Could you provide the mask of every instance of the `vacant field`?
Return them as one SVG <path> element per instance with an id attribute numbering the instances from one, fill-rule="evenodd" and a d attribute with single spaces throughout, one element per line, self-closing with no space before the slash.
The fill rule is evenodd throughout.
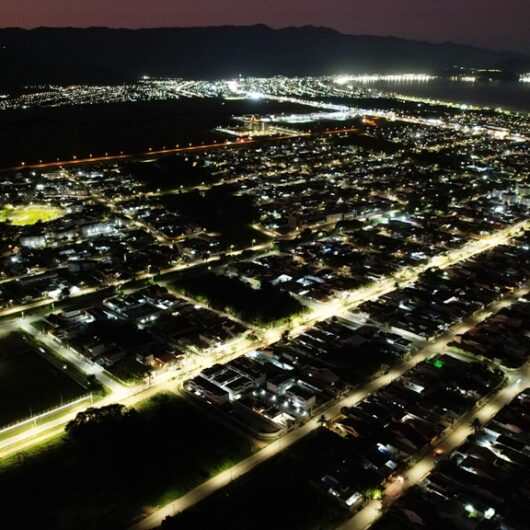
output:
<path id="1" fill-rule="evenodd" d="M 259 325 L 271 325 L 289 320 L 304 313 L 305 309 L 295 298 L 277 288 L 268 284 L 257 290 L 234 278 L 207 273 L 202 275 L 175 282 L 174 287 L 177 291 L 182 292 L 186 295 L 219 310 L 225 311 L 244 321 Z"/>
<path id="2" fill-rule="evenodd" d="M 342 439 L 328 431 L 321 430 L 303 439 L 285 451 L 260 465 L 247 474 L 175 517 L 166 519 L 161 528 L 165 530 L 271 530 L 320 530 L 337 528 L 349 515 L 349 511 L 342 507 L 319 486 L 320 477 L 338 450 L 345 444 Z"/>
<path id="3" fill-rule="evenodd" d="M 0 166 L 19 165 L 23 160 L 28 164 L 42 161 L 71 160 L 75 154 L 78 159 L 103 155 L 107 152 L 115 155 L 123 151 L 129 153 L 145 153 L 150 146 L 154 150 L 179 144 L 210 142 L 214 140 L 223 140 L 227 137 L 212 130 L 216 127 L 233 125 L 232 115 L 300 112 L 308 108 L 297 104 L 263 100 L 232 100 L 193 98 L 184 99 L 175 100 L 132 102 L 14 110 L 0 112 Z"/>
<path id="4" fill-rule="evenodd" d="M 21 226 L 32 225 L 38 222 L 46 222 L 54 220 L 63 215 L 63 210 L 57 207 L 45 205 L 29 205 L 27 206 L 22 206 L 6 207 L 0 210 L 0 223 L 4 222 L 8 222 L 16 226 Z"/>
<path id="5" fill-rule="evenodd" d="M 31 415 L 72 400 L 86 393 L 85 389 L 68 376 L 39 355 L 33 345 L 27 343 L 21 335 L 14 333 L 0 340 L 0 426 L 24 419 Z"/>
<path id="6" fill-rule="evenodd" d="M 128 528 L 134 519 L 190 490 L 195 486 L 251 453 L 251 445 L 249 440 L 223 426 L 203 411 L 172 395 L 164 395 L 151 399 L 136 410 L 130 409 L 123 414 L 112 413 L 113 406 L 87 413 L 95 417 L 74 432 L 68 427 L 69 434 L 61 441 L 35 453 L 21 453 L 7 465 L 0 468 L 0 492 L 2 500 L 2 528 L 42 528 L 58 530 L 118 530 Z"/>

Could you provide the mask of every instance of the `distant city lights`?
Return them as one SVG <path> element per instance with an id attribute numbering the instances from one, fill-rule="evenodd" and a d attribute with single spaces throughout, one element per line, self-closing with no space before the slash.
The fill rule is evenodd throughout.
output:
<path id="1" fill-rule="evenodd" d="M 418 74 L 408 73 L 406 74 L 398 74 L 384 75 L 374 74 L 352 75 L 342 75 L 335 78 L 335 82 L 340 85 L 352 82 L 370 83 L 377 82 L 424 82 L 436 79 L 438 77 L 427 74 Z"/>

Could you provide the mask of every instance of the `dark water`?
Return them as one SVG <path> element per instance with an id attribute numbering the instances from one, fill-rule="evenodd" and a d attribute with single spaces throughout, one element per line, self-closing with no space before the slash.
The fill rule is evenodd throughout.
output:
<path id="1" fill-rule="evenodd" d="M 404 95 L 448 101 L 458 103 L 482 106 L 500 107 L 521 112 L 530 113 L 530 83 L 501 81 L 493 82 L 478 81 L 474 82 L 466 82 L 437 79 L 432 81 L 420 82 L 386 82 L 362 83 L 361 86 Z"/>

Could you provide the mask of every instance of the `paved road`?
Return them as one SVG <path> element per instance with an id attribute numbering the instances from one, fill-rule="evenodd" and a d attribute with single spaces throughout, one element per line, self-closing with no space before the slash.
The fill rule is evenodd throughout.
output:
<path id="1" fill-rule="evenodd" d="M 281 141 L 298 137 L 319 136 L 326 136 L 335 135 L 353 132 L 358 132 L 357 128 L 348 127 L 340 129 L 326 131 L 304 132 L 293 131 L 293 134 L 255 139 L 241 139 L 235 142 L 230 141 L 207 144 L 195 145 L 190 145 L 186 147 L 179 147 L 156 150 L 149 150 L 145 152 L 135 153 L 123 153 L 96 157 L 82 158 L 76 158 L 69 160 L 48 162 L 42 163 L 42 162 L 30 164 L 26 163 L 7 168 L 0 168 L 0 173 L 5 172 L 19 171 L 25 169 L 52 169 L 97 163 L 118 161 L 139 158 L 170 155 L 182 153 L 228 148 L 239 148 L 265 142 L 277 141 Z"/>
<path id="2" fill-rule="evenodd" d="M 327 304 L 323 304 L 313 310 L 300 324 L 290 331 L 295 335 L 303 332 L 309 327 L 332 316 L 345 314 L 350 310 L 364 301 L 378 297 L 395 289 L 396 285 L 394 279 L 385 279 L 365 289 L 354 291 L 346 301 L 334 300 Z M 428 265 L 399 273 L 401 281 L 414 281 L 420 273 L 432 266 L 444 267 L 467 258 L 503 243 L 509 239 L 511 233 L 527 226 L 527 222 L 522 222 L 491 236 L 486 237 L 479 241 L 470 241 L 461 248 L 443 257 L 435 257 Z M 52 432 L 59 426 L 61 419 L 56 419 L 29 430 L 25 434 L 21 433 L 0 443 L 0 457 L 9 455 L 16 451 L 17 445 L 24 441 L 28 441 L 27 446 L 33 445 L 28 440 L 33 440 L 36 445 L 45 435 L 47 425 Z M 229 354 L 222 359 L 202 359 L 202 366 L 192 366 L 193 372 L 181 373 L 165 373 L 154 381 L 148 391 L 152 392 L 153 388 L 161 388 L 168 380 L 176 378 L 180 381 L 216 362 L 226 362 L 244 353 L 243 349 Z M 118 401 L 123 402 L 123 398 L 127 395 L 136 394 L 135 403 L 147 398 L 145 385 L 124 389 L 116 386 L 116 381 L 102 377 L 106 380 L 112 391 L 105 401 L 98 404 L 102 405 Z M 260 344 L 261 347 L 279 340 L 287 327 L 268 331 L 264 335 L 264 343 Z M 71 419 L 72 415 L 66 415 L 61 418 L 64 425 Z M 79 358 L 72 358 L 73 364 L 78 364 Z M 53 348 L 58 346 L 53 342 Z M 254 345 L 249 350 L 258 346 Z M 34 437 L 37 433 L 40 437 Z"/>
<path id="3" fill-rule="evenodd" d="M 77 413 L 87 408 L 86 404 L 74 408 L 65 414 L 5 439 L 0 440 L 0 459 L 9 457 L 33 446 L 64 433 L 64 427 L 70 420 L 74 419 Z M 178 385 L 173 380 L 167 381 L 163 380 L 160 384 L 150 387 L 144 386 L 142 392 L 132 389 L 124 388 L 120 391 L 122 396 L 119 402 L 128 407 L 132 407 L 162 392 L 167 392 L 178 393 Z M 96 403 L 100 407 L 116 403 L 116 396 L 112 393 Z"/>
<path id="4" fill-rule="evenodd" d="M 319 426 L 318 415 L 300 427 L 295 429 L 228 470 L 198 486 L 183 496 L 158 510 L 132 526 L 130 530 L 147 530 L 159 526 L 166 517 L 183 511 L 223 487 L 236 478 L 250 471 L 260 464 L 296 442 Z M 448 332 L 435 341 L 427 344 L 421 351 L 408 360 L 401 363 L 386 374 L 377 378 L 322 412 L 329 418 L 338 414 L 343 406 L 351 407 L 391 382 L 429 356 L 444 352 L 448 343 L 452 342 L 456 336 L 465 332 L 504 307 L 508 306 L 530 291 L 530 284 L 508 295 L 462 323 L 452 327 Z M 514 396 L 512 388 L 500 392 L 492 400 L 473 415 L 485 421 L 486 417 L 490 417 Z M 364 528 L 381 515 L 381 502 L 373 501 L 356 515 L 356 521 L 351 529 L 347 527 L 341 530 L 357 530 L 366 521 Z M 409 470 L 410 477 L 405 484 L 415 483 L 427 474 L 434 464 L 430 455 Z M 459 428 L 444 441 L 439 447 L 448 451 L 450 446 L 443 443 L 460 445 L 460 436 L 466 436 L 470 433 L 469 420 L 466 415 Z M 524 376 L 518 372 L 510 375 L 510 381 L 516 381 Z M 530 373 L 526 369 L 524 373 L 530 387 Z"/>
<path id="5" fill-rule="evenodd" d="M 250 471 L 260 464 L 292 445 L 311 432 L 319 426 L 319 414 L 302 426 L 291 431 L 278 440 L 271 443 L 256 453 L 227 470 L 198 486 L 183 496 L 158 510 L 132 526 L 130 530 L 147 530 L 159 526 L 165 518 L 182 511 L 190 507 L 226 485 L 236 478 Z M 408 360 L 402 362 L 386 374 L 379 377 L 370 382 L 322 412 L 329 418 L 337 415 L 343 407 L 351 407 L 394 380 L 423 360 L 428 356 L 443 352 L 456 335 L 466 331 L 490 315 L 492 309 L 497 310 L 516 300 L 518 296 L 512 295 L 465 322 L 456 326 L 438 340 L 428 344 L 419 352 Z M 358 513 L 359 520 L 374 520 L 374 516 L 380 514 L 380 505 L 375 501 Z M 423 469 L 421 462 L 411 470 L 411 479 Z M 522 289 L 517 295 L 525 294 L 529 289 Z M 484 409 L 486 413 L 491 413 L 491 409 Z"/>
<path id="6" fill-rule="evenodd" d="M 162 389 L 169 379 L 176 378 L 181 380 L 192 374 L 165 373 L 156 379 L 152 387 L 148 388 L 144 385 L 132 388 L 125 388 L 96 365 L 92 365 L 70 350 L 56 343 L 50 337 L 38 336 L 45 344 L 76 365 L 86 373 L 94 373 L 102 383 L 111 390 L 111 394 L 98 404 L 103 405 L 113 402 L 121 402 L 125 404 L 135 404 Z M 317 307 L 294 329 L 290 330 L 294 334 L 301 333 L 315 323 L 336 315 L 341 315 L 366 300 L 378 297 L 397 288 L 395 278 L 381 281 L 365 289 L 352 292 L 346 301 L 335 300 Z M 432 266 L 445 267 L 506 242 L 514 232 L 528 226 L 525 221 L 481 240 L 469 242 L 459 249 L 451 252 L 444 256 L 436 257 L 426 266 L 400 272 L 398 276 L 401 283 L 415 280 L 421 272 Z M 59 418 L 52 420 L 2 441 L 0 445 L 0 458 L 12 454 L 19 448 L 29 447 L 55 434 L 60 425 L 65 425 L 76 413 L 72 412 Z M 380 378 L 367 386 L 364 392 L 358 392 L 338 405 L 337 412 L 343 405 L 351 405 L 382 386 L 414 364 L 410 364 L 394 370 L 388 375 L 388 379 Z M 300 429 L 292 432 L 278 444 L 272 444 L 272 447 L 284 447 L 296 441 L 315 426 L 314 420 Z M 245 352 L 237 349 L 236 352 L 228 354 L 222 359 L 204 359 L 201 366 L 193 366 L 193 374 L 215 362 L 225 362 Z M 279 339 L 287 327 L 265 333 L 265 343 L 271 343 Z M 49 303 L 45 301 L 34 304 L 34 308 Z M 20 322 L 24 330 L 29 331 L 27 323 Z M 419 362 L 420 358 L 416 357 L 413 362 Z M 98 289 L 92 289 L 83 293 L 92 292 Z M 329 413 L 333 414 L 335 409 L 330 409 Z M 262 249 L 258 244 L 255 249 Z M 134 398 L 129 397 L 134 393 Z"/>
<path id="7" fill-rule="evenodd" d="M 222 358 L 216 357 L 210 357 L 200 363 L 192 363 L 181 373 L 176 374 L 172 371 L 163 372 L 155 376 L 151 384 L 142 384 L 132 387 L 126 387 L 120 384 L 113 389 L 111 387 L 109 394 L 97 402 L 97 406 L 101 407 L 119 402 L 128 407 L 134 406 L 162 392 L 179 393 L 179 387 L 182 381 L 195 376 L 204 369 L 218 362 L 226 362 L 240 356 L 246 351 L 259 347 L 261 343 L 246 343 L 242 340 L 241 344 L 237 344 L 233 351 L 226 352 Z M 12 436 L 0 440 L 0 459 L 9 457 L 24 449 L 26 449 L 50 439 L 64 431 L 64 426 L 79 412 L 86 409 L 87 405 L 81 405 L 70 410 L 61 416 L 27 429 Z M 75 356 L 70 362 L 77 364 L 77 360 Z M 111 378 L 113 384 L 118 382 Z M 67 354 L 73 354 L 69 349 Z"/>
<path id="8" fill-rule="evenodd" d="M 147 272 L 139 275 L 132 279 L 120 280 L 116 280 L 105 285 L 81 289 L 75 294 L 71 294 L 67 299 L 57 300 L 49 298 L 45 298 L 31 303 L 18 305 L 6 308 L 0 309 L 0 318 L 11 317 L 15 318 L 37 308 L 43 308 L 57 304 L 61 304 L 67 301 L 74 301 L 83 297 L 96 294 L 112 287 L 119 287 L 126 288 L 127 284 L 134 284 L 142 280 L 150 280 L 155 276 L 160 277 L 180 272 L 184 272 L 192 269 L 196 267 L 204 266 L 221 260 L 225 255 L 238 256 L 247 251 L 258 252 L 269 252 L 272 246 L 272 243 L 261 243 L 242 249 L 219 253 L 212 255 L 207 258 L 180 264 L 162 270 L 155 275 Z"/>
<path id="9" fill-rule="evenodd" d="M 72 349 L 66 347 L 60 342 L 54 339 L 49 335 L 38 331 L 26 321 L 22 321 L 20 328 L 50 349 L 52 351 L 69 363 L 75 366 L 83 373 L 87 375 L 94 375 L 100 383 L 106 387 L 112 392 L 114 399 L 118 400 L 128 394 L 127 388 L 121 383 L 113 377 L 100 365 L 89 360 Z"/>
<path id="10" fill-rule="evenodd" d="M 471 422 L 472 418 L 477 418 L 483 423 L 487 422 L 525 388 L 530 386 L 530 368 L 526 366 L 520 370 L 508 375 L 508 385 L 494 396 L 491 400 L 479 408 L 473 410 L 462 418 L 442 441 L 432 449 L 448 454 L 464 443 L 467 437 L 473 433 Z M 381 516 L 386 508 L 406 492 L 408 488 L 421 482 L 437 466 L 431 452 L 401 475 L 397 480 L 397 484 L 393 483 L 387 489 L 387 493 L 391 492 L 391 496 L 387 496 L 384 501 L 374 500 L 370 502 L 337 530 L 366 530 Z"/>

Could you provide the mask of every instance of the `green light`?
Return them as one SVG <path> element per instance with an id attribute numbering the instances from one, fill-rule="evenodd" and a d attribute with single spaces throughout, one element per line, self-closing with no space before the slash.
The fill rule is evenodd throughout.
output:
<path id="1" fill-rule="evenodd" d="M 381 500 L 382 498 L 382 490 L 378 488 L 370 488 L 365 492 L 365 496 L 371 499 L 376 500 Z"/>
<path id="2" fill-rule="evenodd" d="M 439 369 L 443 367 L 446 364 L 441 360 L 439 359 L 433 360 L 432 356 L 431 358 L 426 359 L 426 361 L 425 362 L 434 366 Z"/>

